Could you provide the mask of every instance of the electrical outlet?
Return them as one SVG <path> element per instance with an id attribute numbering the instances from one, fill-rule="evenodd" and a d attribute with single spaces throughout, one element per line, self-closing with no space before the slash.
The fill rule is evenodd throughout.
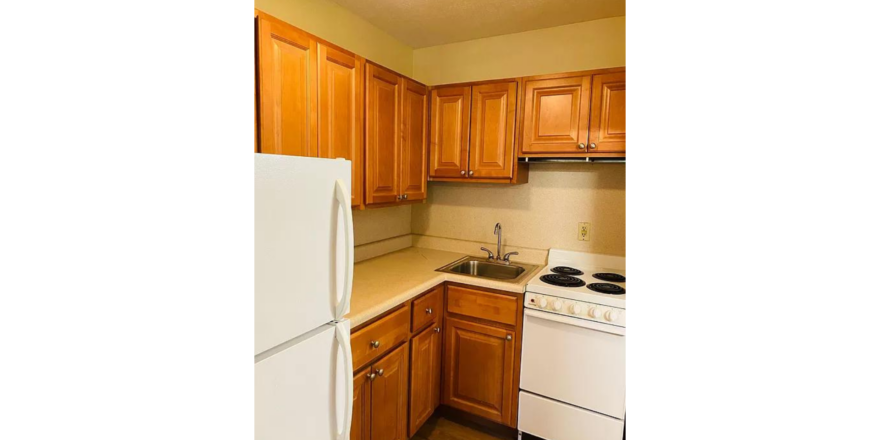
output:
<path id="1" fill-rule="evenodd" d="M 581 241 L 590 241 L 590 232 L 591 226 L 589 222 L 578 222 L 579 229 L 578 227 L 578 239 Z"/>

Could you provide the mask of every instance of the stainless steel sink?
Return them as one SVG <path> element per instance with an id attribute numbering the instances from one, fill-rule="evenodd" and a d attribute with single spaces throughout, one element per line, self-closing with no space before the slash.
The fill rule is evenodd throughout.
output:
<path id="1" fill-rule="evenodd" d="M 517 263 L 513 263 L 506 265 L 478 257 L 464 257 L 436 270 L 441 272 L 471 276 L 481 278 L 488 278 L 492 279 L 516 282 L 526 273 L 531 271 L 535 266 Z"/>

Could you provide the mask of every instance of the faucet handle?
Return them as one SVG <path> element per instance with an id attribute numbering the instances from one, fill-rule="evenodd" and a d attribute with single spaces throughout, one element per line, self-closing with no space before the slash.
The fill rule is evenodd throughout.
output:
<path id="1" fill-rule="evenodd" d="M 491 251 L 484 247 L 481 247 L 481 250 L 487 252 L 488 254 L 488 259 L 490 260 L 494 260 L 495 258 L 494 254 Z"/>
<path id="2" fill-rule="evenodd" d="M 506 253 L 503 257 L 503 261 L 508 262 L 510 261 L 510 256 L 515 255 L 519 255 L 519 253 L 517 252 L 508 252 L 510 253 Z"/>

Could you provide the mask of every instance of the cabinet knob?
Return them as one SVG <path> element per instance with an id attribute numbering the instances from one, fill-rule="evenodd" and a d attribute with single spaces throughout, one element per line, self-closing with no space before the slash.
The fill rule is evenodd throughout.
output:
<path id="1" fill-rule="evenodd" d="M 508 341 L 512 341 L 512 335 L 508 334 L 506 337 L 507 342 Z"/>
<path id="2" fill-rule="evenodd" d="M 377 340 L 373 340 L 375 341 L 371 341 L 370 344 L 373 348 L 378 348 L 380 346 L 380 342 Z"/>
<path id="3" fill-rule="evenodd" d="M 432 314 L 433 312 L 432 308 L 431 307 L 427 307 L 429 308 L 426 308 L 425 312 L 428 314 Z"/>
<path id="4" fill-rule="evenodd" d="M 582 149 L 582 150 L 586 148 L 586 145 L 584 143 L 580 143 L 577 145 L 578 149 Z"/>
<path id="5" fill-rule="evenodd" d="M 376 376 L 376 374 L 374 373 L 370 373 L 372 374 L 367 375 L 367 378 L 371 381 L 375 380 Z"/>
<path id="6" fill-rule="evenodd" d="M 409 199 L 408 198 L 408 195 L 406 194 L 405 194 L 401 197 L 405 200 Z"/>
<path id="7" fill-rule="evenodd" d="M 377 372 L 378 376 L 383 376 L 384 374 L 384 369 L 379 369 Z"/>
<path id="8" fill-rule="evenodd" d="M 397 200 L 401 200 L 402 198 L 402 196 L 401 195 L 397 195 Z"/>
<path id="9" fill-rule="evenodd" d="M 474 175 L 474 171 L 470 170 L 472 171 L 469 171 L 468 175 L 471 176 L 472 176 Z"/>
<path id="10" fill-rule="evenodd" d="M 463 170 L 459 173 L 463 176 L 467 173 L 465 172 L 467 171 Z"/>
<path id="11" fill-rule="evenodd" d="M 441 329 L 442 328 L 436 327 L 435 326 L 434 330 L 436 333 L 440 333 Z"/>
<path id="12" fill-rule="evenodd" d="M 594 143 L 590 143 L 589 148 L 592 149 L 596 149 L 597 147 L 598 146 Z"/>

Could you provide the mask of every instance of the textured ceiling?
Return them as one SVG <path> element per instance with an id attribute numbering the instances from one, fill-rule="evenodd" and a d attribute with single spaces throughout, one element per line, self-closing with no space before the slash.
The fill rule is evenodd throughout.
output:
<path id="1" fill-rule="evenodd" d="M 360 16 L 402 42 L 414 48 L 418 48 L 545 28 L 586 21 L 625 15 L 625 0 L 333 0 L 338 4 Z"/>

